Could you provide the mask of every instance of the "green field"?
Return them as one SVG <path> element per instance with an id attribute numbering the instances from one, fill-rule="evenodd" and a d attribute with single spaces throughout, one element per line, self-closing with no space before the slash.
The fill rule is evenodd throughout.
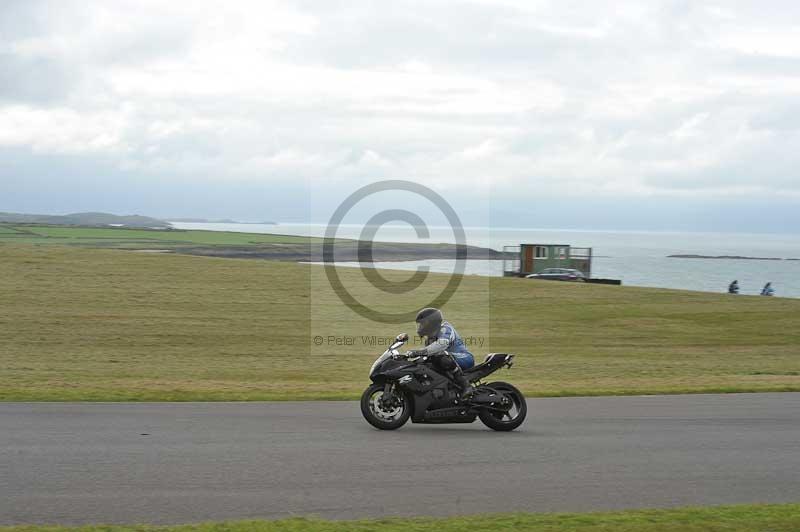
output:
<path id="1" fill-rule="evenodd" d="M 291 235 L 175 229 L 140 229 L 117 227 L 99 227 L 0 223 L 0 246 L 10 244 L 30 244 L 40 246 L 65 246 L 72 247 L 160 251 L 203 256 L 213 256 L 229 258 L 250 258 L 292 261 L 317 262 L 322 260 L 323 238 Z M 412 260 L 430 258 L 451 258 L 455 256 L 455 245 L 443 243 L 410 243 L 374 242 L 372 248 L 374 260 Z M 335 238 L 334 242 L 337 260 L 358 260 L 358 240 Z M 493 258 L 500 252 L 468 245 L 468 251 L 473 258 Z"/>
<path id="2" fill-rule="evenodd" d="M 40 526 L 0 527 L 0 532 L 461 532 L 465 531 L 486 532 L 509 530 L 528 532 L 795 532 L 800 529 L 800 504 L 780 505 L 750 505 L 662 510 L 646 510 L 581 514 L 519 514 L 461 517 L 441 519 L 422 518 L 351 521 L 331 521 L 300 519 L 273 521 L 249 521 L 171 526 L 113 525 L 76 527 Z"/>
<path id="3" fill-rule="evenodd" d="M 0 243 L 53 244 L 100 247 L 129 248 L 151 248 L 160 247 L 166 249 L 187 246 L 244 246 L 281 243 L 302 244 L 320 240 L 312 237 L 251 233 L 172 229 L 168 230 L 154 229 L 102 228 L 69 226 L 12 224 L 0 224 Z"/>
<path id="4" fill-rule="evenodd" d="M 53 246 L 0 245 L 0 400 L 89 400 L 93 401 L 355 399 L 366 385 L 369 366 L 383 348 L 359 340 L 361 335 L 391 336 L 401 331 L 413 331 L 413 323 L 398 325 L 377 324 L 357 316 L 342 304 L 326 283 L 322 267 L 286 262 L 252 261 Z M 487 344 L 473 349 L 479 357 L 490 350 L 518 353 L 516 367 L 500 374 L 532 395 L 573 395 L 800 390 L 800 300 L 719 295 L 695 292 L 468 276 L 443 310 L 464 336 L 481 336 Z M 372 294 L 358 269 L 339 268 L 343 281 L 358 287 L 357 296 L 378 307 L 388 304 L 405 308 L 426 304 L 417 291 L 392 296 Z M 313 344 L 316 335 L 357 338 L 353 345 Z M 431 274 L 431 283 L 442 287 L 450 276 Z M 383 272 L 388 279 L 408 279 L 408 272 Z"/>

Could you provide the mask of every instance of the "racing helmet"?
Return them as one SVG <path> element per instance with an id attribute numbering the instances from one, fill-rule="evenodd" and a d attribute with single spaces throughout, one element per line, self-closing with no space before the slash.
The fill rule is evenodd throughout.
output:
<path id="1" fill-rule="evenodd" d="M 442 312 L 439 309 L 427 307 L 419 311 L 416 317 L 417 331 L 418 336 L 423 337 L 430 337 L 435 335 L 441 327 L 443 320 Z"/>

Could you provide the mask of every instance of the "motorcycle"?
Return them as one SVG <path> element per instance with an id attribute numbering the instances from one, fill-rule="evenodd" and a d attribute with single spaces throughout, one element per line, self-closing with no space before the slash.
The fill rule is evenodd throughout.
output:
<path id="1" fill-rule="evenodd" d="M 400 353 L 399 349 L 410 337 L 403 332 L 373 364 L 369 374 L 372 384 L 368 386 L 362 395 L 360 403 L 362 415 L 374 427 L 384 430 L 393 430 L 402 427 L 410 418 L 413 423 L 473 423 L 477 417 L 488 427 L 497 431 L 511 431 L 520 426 L 526 418 L 527 408 L 524 396 L 517 388 L 505 382 L 491 382 L 485 385 L 479 381 L 503 367 L 511 368 L 515 355 L 503 353 L 490 353 L 484 362 L 464 371 L 464 375 L 475 385 L 473 394 L 462 400 L 460 390 L 456 385 L 434 361 L 434 357 L 450 355 L 418 356 Z"/>

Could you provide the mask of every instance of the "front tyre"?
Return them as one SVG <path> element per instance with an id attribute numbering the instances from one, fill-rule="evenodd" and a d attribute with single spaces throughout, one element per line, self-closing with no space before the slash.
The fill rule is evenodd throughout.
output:
<path id="1" fill-rule="evenodd" d="M 478 415 L 482 422 L 491 429 L 498 431 L 511 431 L 517 428 L 524 422 L 527 412 L 527 405 L 523 394 L 516 388 L 512 385 L 504 382 L 494 382 L 486 386 L 504 394 L 512 403 L 508 412 L 501 412 L 486 410 L 481 410 Z"/>
<path id="2" fill-rule="evenodd" d="M 386 404 L 382 400 L 384 393 L 384 385 L 380 384 L 372 384 L 366 389 L 362 395 L 360 403 L 362 414 L 368 423 L 377 428 L 383 430 L 394 430 L 399 428 L 405 424 L 409 418 L 411 413 L 411 406 L 408 397 L 402 391 L 398 391 L 398 395 L 393 400 L 391 404 Z"/>

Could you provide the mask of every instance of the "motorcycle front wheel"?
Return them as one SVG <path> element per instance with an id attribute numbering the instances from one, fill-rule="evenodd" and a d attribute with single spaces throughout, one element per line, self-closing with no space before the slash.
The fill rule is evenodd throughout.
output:
<path id="1" fill-rule="evenodd" d="M 486 426 L 497 431 L 510 431 L 516 429 L 524 422 L 527 412 L 527 405 L 524 395 L 515 387 L 509 383 L 501 382 L 494 382 L 487 385 L 488 387 L 501 392 L 512 401 L 512 405 L 508 412 L 500 412 L 485 410 L 479 411 L 479 417 Z"/>
<path id="2" fill-rule="evenodd" d="M 360 403 L 362 415 L 368 423 L 377 428 L 383 430 L 394 430 L 399 428 L 405 424 L 409 418 L 411 413 L 411 405 L 405 393 L 400 391 L 393 404 L 389 405 L 384 404 L 381 400 L 384 394 L 384 386 L 381 384 L 372 384 L 366 389 L 362 395 Z"/>

